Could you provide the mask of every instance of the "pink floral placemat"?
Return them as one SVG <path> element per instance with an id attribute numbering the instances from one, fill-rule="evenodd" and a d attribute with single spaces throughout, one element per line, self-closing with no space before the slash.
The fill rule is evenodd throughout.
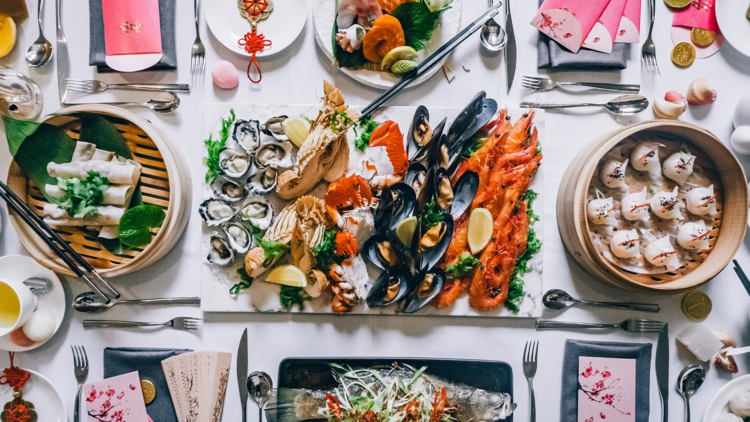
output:
<path id="1" fill-rule="evenodd" d="M 89 422 L 100 422 L 104 420 L 114 422 L 148 422 L 149 418 L 147 414 L 138 372 L 129 373 L 84 385 L 83 391 Z"/>
<path id="2" fill-rule="evenodd" d="M 636 363 L 635 359 L 625 359 L 579 356 L 578 422 L 592 422 L 606 419 L 607 422 L 635 422 L 635 395 Z"/>

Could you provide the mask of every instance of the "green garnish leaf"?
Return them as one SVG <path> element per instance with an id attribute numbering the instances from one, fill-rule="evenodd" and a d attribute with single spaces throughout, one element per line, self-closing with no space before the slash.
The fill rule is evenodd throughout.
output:
<path id="1" fill-rule="evenodd" d="M 325 232 L 323 241 L 317 246 L 314 252 L 318 267 L 327 271 L 331 265 L 336 265 L 341 262 L 336 254 L 335 239 L 337 232 L 336 230 L 329 230 Z"/>
<path id="2" fill-rule="evenodd" d="M 541 154 L 542 154 L 542 149 L 541 142 L 538 142 L 538 144 L 537 148 L 535 152 L 535 156 Z"/>
<path id="3" fill-rule="evenodd" d="M 356 138 L 355 136 L 354 145 L 358 150 L 363 151 L 369 146 L 370 139 L 373 132 L 379 125 L 379 123 L 375 121 L 368 115 L 358 121 L 358 126 L 362 131 L 361 135 L 358 135 L 357 127 L 354 128 Z"/>
<path id="4" fill-rule="evenodd" d="M 259 246 L 263 248 L 264 252 L 264 258 L 263 267 L 268 268 L 276 262 L 282 257 L 290 250 L 290 246 L 279 242 L 274 240 L 265 241 L 256 235 L 256 239 Z"/>
<path id="5" fill-rule="evenodd" d="M 540 216 L 535 213 L 533 209 L 533 204 L 534 200 L 538 197 L 538 193 L 531 189 L 528 189 L 524 195 L 524 199 L 527 203 L 527 213 L 529 216 L 529 224 L 533 224 L 540 220 Z M 519 204 L 523 202 L 521 201 Z"/>
<path id="6" fill-rule="evenodd" d="M 411 47 L 418 51 L 422 50 L 430 39 L 435 25 L 435 16 L 423 2 L 407 2 L 399 5 L 392 11 L 391 15 L 399 20 L 404 32 L 406 45 Z"/>
<path id="7" fill-rule="evenodd" d="M 119 238 L 122 243 L 128 246 L 137 248 L 148 245 L 152 239 L 152 229 L 161 227 L 165 219 L 166 214 L 162 208 L 158 206 L 149 204 L 137 206 L 125 212 L 119 223 Z"/>
<path id="8" fill-rule="evenodd" d="M 346 130 L 350 127 L 355 123 L 349 116 L 345 111 L 335 111 L 332 116 L 331 121 L 330 127 L 332 131 L 336 132 L 340 132 Z"/>
<path id="9" fill-rule="evenodd" d="M 433 199 L 426 205 L 423 213 L 422 218 L 423 232 L 425 232 L 438 224 L 443 221 L 443 210 L 439 206 L 435 200 Z"/>
<path id="10" fill-rule="evenodd" d="M 210 183 L 218 176 L 224 173 L 223 172 L 219 165 L 219 153 L 225 146 L 230 133 L 230 129 L 236 118 L 234 110 L 230 108 L 230 117 L 226 119 L 222 118 L 221 121 L 221 128 L 219 132 L 219 139 L 213 140 L 211 133 L 208 139 L 203 142 L 207 149 L 208 156 L 203 159 L 203 162 L 207 169 L 205 177 L 205 182 Z"/>
<path id="11" fill-rule="evenodd" d="M 291 308 L 295 305 L 298 305 L 301 310 L 304 306 L 304 302 L 312 300 L 312 298 L 305 292 L 303 288 L 299 287 L 290 286 L 284 285 L 280 285 L 280 291 L 279 295 L 282 306 L 286 308 Z"/>
<path id="12" fill-rule="evenodd" d="M 446 266 L 446 273 L 449 279 L 459 279 L 468 276 L 474 268 L 481 264 L 479 260 L 468 252 L 463 252 L 459 257 L 458 261 L 454 264 L 450 264 Z"/>
<path id="13" fill-rule="evenodd" d="M 367 63 L 367 61 L 364 56 L 362 48 L 357 49 L 350 53 L 345 51 L 339 44 L 336 39 L 336 35 L 338 32 L 338 28 L 335 18 L 332 33 L 332 46 L 335 60 L 338 67 L 355 68 L 361 67 Z"/>
<path id="14" fill-rule="evenodd" d="M 235 284 L 230 288 L 229 292 L 231 295 L 235 295 L 239 294 L 243 290 L 248 289 L 251 285 L 253 281 L 253 277 L 250 277 L 245 270 L 244 266 L 238 268 L 237 273 L 240 278 L 240 282 Z"/>
<path id="15" fill-rule="evenodd" d="M 487 139 L 486 137 L 482 138 L 476 137 L 472 139 L 470 144 L 464 149 L 463 154 L 467 157 L 471 157 L 485 144 Z"/>
<path id="16" fill-rule="evenodd" d="M 521 277 L 531 272 L 532 268 L 529 263 L 533 256 L 541 250 L 542 244 L 541 240 L 536 237 L 537 235 L 534 229 L 528 229 L 527 246 L 523 253 L 516 259 L 516 265 L 508 286 L 508 296 L 504 306 L 513 313 L 518 313 L 520 309 L 518 306 L 524 296 L 524 283 Z"/>
<path id="17" fill-rule="evenodd" d="M 93 171 L 89 171 L 87 176 L 82 179 L 77 178 L 63 179 L 58 179 L 57 187 L 66 194 L 63 197 L 56 200 L 57 204 L 66 211 L 69 216 L 76 219 L 81 219 L 88 215 L 94 215 L 98 213 L 97 205 L 102 205 L 104 194 L 108 188 L 108 179 Z"/>

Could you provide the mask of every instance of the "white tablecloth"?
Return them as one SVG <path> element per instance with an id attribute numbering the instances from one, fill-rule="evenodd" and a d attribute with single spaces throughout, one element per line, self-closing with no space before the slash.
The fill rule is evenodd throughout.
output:
<path id="1" fill-rule="evenodd" d="M 89 381 L 102 377 L 102 349 L 108 346 L 173 347 L 235 352 L 242 330 L 249 327 L 250 369 L 276 374 L 279 361 L 290 356 L 395 356 L 507 360 L 514 368 L 516 421 L 528 420 L 528 392 L 520 364 L 525 341 L 540 340 L 539 365 L 536 380 L 538 421 L 553 421 L 559 419 L 563 345 L 567 338 L 609 341 L 654 342 L 656 334 L 552 332 L 535 332 L 533 320 L 462 319 L 458 318 L 258 315 L 254 314 L 204 315 L 196 308 L 127 307 L 121 304 L 100 317 L 159 321 L 182 315 L 205 317 L 205 328 L 198 334 L 165 329 L 153 334 L 134 330 L 82 330 L 81 321 L 86 317 L 70 310 L 58 334 L 41 348 L 15 357 L 18 365 L 44 373 L 63 393 L 71 419 L 75 385 L 70 344 L 85 344 L 91 365 Z M 246 62 L 221 47 L 201 21 L 201 34 L 206 45 L 208 69 L 203 86 L 195 86 L 192 94 L 181 96 L 182 104 L 174 114 L 163 116 L 144 110 L 135 111 L 164 131 L 185 153 L 194 181 L 193 215 L 182 240 L 162 261 L 147 269 L 114 281 L 126 297 L 199 296 L 200 250 L 200 219 L 197 213 L 200 195 L 202 140 L 195 135 L 201 132 L 203 103 L 220 101 L 289 104 L 314 104 L 322 94 L 322 79 L 330 80 L 343 91 L 348 103 L 366 105 L 379 93 L 358 84 L 336 70 L 316 48 L 310 19 L 301 36 L 287 52 L 260 62 L 264 76 L 261 85 L 251 84 L 244 75 Z M 578 151 L 594 138 L 632 122 L 654 118 L 650 109 L 637 116 L 618 120 L 600 110 L 588 109 L 577 112 L 547 114 L 548 142 L 544 146 L 546 174 L 545 233 L 544 258 L 545 288 L 563 288 L 575 296 L 596 300 L 622 300 L 660 303 L 663 309 L 657 318 L 670 323 L 671 339 L 691 323 L 680 313 L 680 296 L 649 297 L 606 286 L 586 275 L 565 253 L 557 231 L 554 200 L 562 174 Z M 450 85 L 440 72 L 423 86 L 402 93 L 392 104 L 461 107 L 480 89 L 503 104 L 515 107 L 521 100 L 605 101 L 617 94 L 532 94 L 520 87 L 520 75 L 536 73 L 536 31 L 529 25 L 536 2 L 514 0 L 513 15 L 518 39 L 519 65 L 511 95 L 505 95 L 505 70 L 501 57 L 490 58 L 478 55 L 478 34 L 456 50 L 450 62 L 457 75 Z M 671 89 L 686 93 L 690 80 L 704 75 L 720 95 L 715 105 L 689 109 L 681 118 L 707 128 L 727 143 L 732 130 L 731 113 L 750 80 L 745 74 L 750 67 L 750 61 L 727 44 L 711 59 L 699 60 L 688 69 L 677 69 L 670 61 L 669 25 L 673 14 L 658 0 L 655 34 L 661 77 L 642 76 L 643 93 L 651 99 Z M 714 310 L 703 324 L 710 328 L 723 328 L 735 334 L 742 346 L 750 344 L 748 325 L 748 297 L 730 267 L 702 289 L 713 299 Z M 177 5 L 178 73 L 98 76 L 106 82 L 189 82 L 189 49 L 194 36 L 192 1 L 184 0 Z M 86 0 L 65 0 L 64 20 L 72 63 L 72 78 L 93 78 L 94 70 L 88 66 L 88 9 Z M 54 63 L 40 70 L 28 69 L 22 60 L 24 51 L 37 36 L 36 21 L 32 18 L 19 26 L 19 43 L 14 51 L 0 62 L 34 78 L 44 90 L 45 115 L 59 109 Z M 670 370 L 670 418 L 675 421 L 683 418 L 683 402 L 674 387 L 679 371 L 694 360 L 691 354 L 672 340 Z M 580 308 L 561 313 L 545 311 L 544 318 L 579 321 L 621 321 L 633 313 Z M 221 58 L 233 61 L 241 75 L 239 89 L 224 91 L 213 87 L 209 76 L 211 65 Z M 694 419 L 699 420 L 711 396 L 733 376 L 711 369 L 705 383 L 692 400 Z M 8 221 L 4 202 L 1 206 L 4 226 L 0 240 L 0 255 L 25 253 Z M 223 420 L 238 421 L 240 408 L 233 365 Z M 463 26 L 472 21 L 486 4 L 480 0 L 464 1 Z M 651 421 L 661 421 L 659 393 L 652 375 L 651 392 Z M 55 40 L 54 2 L 48 1 L 45 12 L 45 34 Z M 88 289 L 81 282 L 71 279 L 65 285 L 68 299 Z M 6 175 L 10 159 L 5 141 L 0 143 L 0 174 Z M 570 73 L 571 78 L 617 81 L 618 77 Z M 750 254 L 744 244 L 736 257 L 750 270 Z M 747 373 L 750 363 L 744 355 L 738 359 L 741 374 Z M 38 2 L 28 1 L 33 17 Z M 470 63 L 470 73 L 461 68 L 464 63 Z M 745 167 L 750 164 L 748 158 L 740 158 Z M 630 67 L 639 67 L 637 59 L 630 62 Z M 206 0 L 204 8 L 218 0 Z"/>

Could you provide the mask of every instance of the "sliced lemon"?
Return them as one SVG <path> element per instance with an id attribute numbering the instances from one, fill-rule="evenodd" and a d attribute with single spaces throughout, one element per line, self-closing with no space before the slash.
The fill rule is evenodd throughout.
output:
<path id="1" fill-rule="evenodd" d="M 493 220 L 492 216 L 488 210 L 484 208 L 476 208 L 471 213 L 468 225 L 468 243 L 470 251 L 473 255 L 483 250 L 488 244 L 492 236 L 493 224 Z"/>
<path id="2" fill-rule="evenodd" d="M 296 287 L 301 287 L 303 288 L 307 286 L 307 277 L 300 269 L 293 265 L 283 265 L 277 267 L 270 272 L 265 280 L 268 282 Z"/>
<path id="3" fill-rule="evenodd" d="M 16 43 L 17 33 L 15 22 L 11 17 L 5 14 L 0 14 L 0 57 L 3 57 L 10 53 Z"/>
<path id="4" fill-rule="evenodd" d="M 310 123 L 302 117 L 298 116 L 295 116 L 288 118 L 282 123 L 282 127 L 285 134 L 298 148 L 301 147 L 309 135 L 310 129 Z"/>
<path id="5" fill-rule="evenodd" d="M 412 47 L 406 46 L 400 46 L 402 47 L 397 47 L 390 51 L 386 54 L 381 62 L 381 70 L 388 70 L 392 65 L 398 61 L 402 60 L 406 60 L 415 61 L 417 58 L 417 53 Z"/>
<path id="6" fill-rule="evenodd" d="M 416 230 L 417 224 L 417 216 L 412 216 L 401 221 L 398 225 L 396 229 L 396 235 L 398 238 L 405 246 L 410 247 L 412 243 L 413 237 Z"/>

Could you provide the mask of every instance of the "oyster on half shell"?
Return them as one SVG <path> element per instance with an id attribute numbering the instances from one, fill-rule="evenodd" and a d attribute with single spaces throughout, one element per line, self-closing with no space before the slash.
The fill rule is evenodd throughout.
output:
<path id="1" fill-rule="evenodd" d="M 268 167 L 279 168 L 286 168 L 291 167 L 295 164 L 292 156 L 293 146 L 290 141 L 272 141 L 261 145 L 256 152 L 255 157 L 255 163 L 258 168 L 264 168 Z"/>
<path id="2" fill-rule="evenodd" d="M 243 150 L 251 154 L 255 152 L 260 145 L 261 140 L 259 122 L 256 120 L 237 120 L 234 127 L 233 136 L 234 139 Z"/>
<path id="3" fill-rule="evenodd" d="M 243 203 L 238 214 L 241 220 L 246 221 L 263 230 L 267 230 L 269 228 L 274 216 L 274 208 L 265 197 L 259 196 L 253 196 L 246 199 Z"/>
<path id="4" fill-rule="evenodd" d="M 285 115 L 269 118 L 264 124 L 260 126 L 261 131 L 267 135 L 272 136 L 274 139 L 284 141 L 289 140 L 285 133 L 283 129 L 283 122 L 289 117 Z"/>
<path id="5" fill-rule="evenodd" d="M 213 232 L 210 237 L 209 244 L 210 249 L 207 257 L 207 261 L 218 266 L 227 266 L 234 260 L 234 253 L 232 249 L 219 232 Z"/>
<path id="6" fill-rule="evenodd" d="M 278 172 L 274 167 L 267 167 L 266 168 L 258 170 L 247 179 L 247 186 L 250 192 L 255 195 L 264 195 L 272 191 L 277 186 Z"/>
<path id="7" fill-rule="evenodd" d="M 223 148 L 219 154 L 219 166 L 226 176 L 236 178 L 244 176 L 252 165 L 251 158 L 243 152 L 230 148 Z"/>
<path id="8" fill-rule="evenodd" d="M 220 199 L 230 202 L 236 202 L 246 197 L 248 193 L 248 189 L 243 185 L 233 180 L 223 177 L 218 177 L 212 184 L 212 188 L 214 195 Z"/>
<path id="9" fill-rule="evenodd" d="M 254 239 L 250 231 L 242 224 L 238 222 L 228 222 L 222 226 L 222 228 L 227 237 L 229 244 L 235 252 L 242 254 L 247 253 L 254 244 Z"/>
<path id="10" fill-rule="evenodd" d="M 213 198 L 211 198 L 204 201 L 199 207 L 199 213 L 208 226 L 217 226 L 230 220 L 235 214 L 235 210 L 228 202 Z"/>

